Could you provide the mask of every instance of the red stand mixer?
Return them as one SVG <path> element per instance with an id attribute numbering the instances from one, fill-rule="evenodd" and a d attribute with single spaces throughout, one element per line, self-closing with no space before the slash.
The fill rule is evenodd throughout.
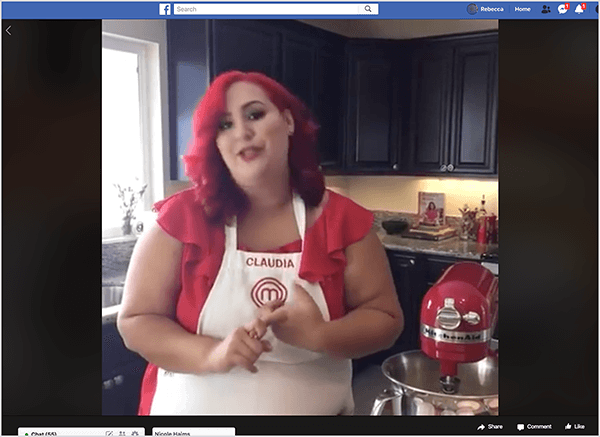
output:
<path id="1" fill-rule="evenodd" d="M 420 342 L 422 352 L 432 359 L 440 362 L 440 380 L 443 392 L 450 394 L 458 392 L 460 381 L 457 376 L 458 364 L 478 362 L 488 356 L 490 339 L 497 321 L 497 307 L 498 279 L 489 270 L 474 262 L 460 262 L 449 267 L 440 278 L 425 295 L 422 302 L 420 316 Z"/>
<path id="2" fill-rule="evenodd" d="M 420 310 L 420 350 L 405 351 L 387 358 L 382 365 L 382 371 L 391 383 L 391 387 L 384 390 L 375 400 L 371 415 L 381 415 L 386 404 L 391 404 L 392 415 L 428 416 L 485 415 L 498 415 L 498 364 L 496 342 L 492 338 L 497 319 L 498 278 L 489 270 L 476 262 L 460 262 L 450 266 L 424 296 Z"/>

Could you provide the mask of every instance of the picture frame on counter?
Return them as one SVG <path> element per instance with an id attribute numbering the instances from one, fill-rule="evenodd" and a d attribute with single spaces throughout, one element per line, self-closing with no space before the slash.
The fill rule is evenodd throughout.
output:
<path id="1" fill-rule="evenodd" d="M 446 225 L 445 206 L 445 193 L 418 192 L 418 203 L 419 225 L 442 227 Z"/>

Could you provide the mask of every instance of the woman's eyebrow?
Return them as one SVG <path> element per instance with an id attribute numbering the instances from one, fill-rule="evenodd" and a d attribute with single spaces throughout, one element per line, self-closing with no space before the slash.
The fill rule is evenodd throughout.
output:
<path id="1" fill-rule="evenodd" d="M 243 105 L 242 106 L 242 110 L 244 110 L 249 106 L 255 103 L 263 104 L 264 103 L 258 100 L 254 100 L 249 102 L 248 102 Z M 225 114 L 224 112 L 224 116 L 228 116 L 232 114 L 230 112 L 226 112 Z"/>

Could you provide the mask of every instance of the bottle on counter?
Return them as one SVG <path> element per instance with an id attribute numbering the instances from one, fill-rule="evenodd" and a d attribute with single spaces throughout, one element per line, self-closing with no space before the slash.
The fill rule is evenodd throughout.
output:
<path id="1" fill-rule="evenodd" d="M 477 235 L 477 242 L 482 244 L 486 244 L 487 242 L 487 219 L 486 217 L 482 217 L 479 223 L 479 227 Z"/>
<path id="2" fill-rule="evenodd" d="M 492 213 L 491 216 L 487 217 L 488 224 L 487 227 L 487 243 L 497 244 L 497 217 L 496 215 Z"/>
<path id="3" fill-rule="evenodd" d="M 487 244 L 487 223 L 488 225 L 487 214 L 485 208 L 485 195 L 483 195 L 481 202 L 479 225 L 477 236 L 477 242 L 483 244 Z"/>

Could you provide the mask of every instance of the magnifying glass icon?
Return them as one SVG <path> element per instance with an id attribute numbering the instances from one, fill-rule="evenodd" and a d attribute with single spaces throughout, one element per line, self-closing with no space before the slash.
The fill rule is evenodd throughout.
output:
<path id="1" fill-rule="evenodd" d="M 369 12 L 370 14 L 372 11 L 370 5 L 366 5 L 365 7 L 365 11 Z"/>

